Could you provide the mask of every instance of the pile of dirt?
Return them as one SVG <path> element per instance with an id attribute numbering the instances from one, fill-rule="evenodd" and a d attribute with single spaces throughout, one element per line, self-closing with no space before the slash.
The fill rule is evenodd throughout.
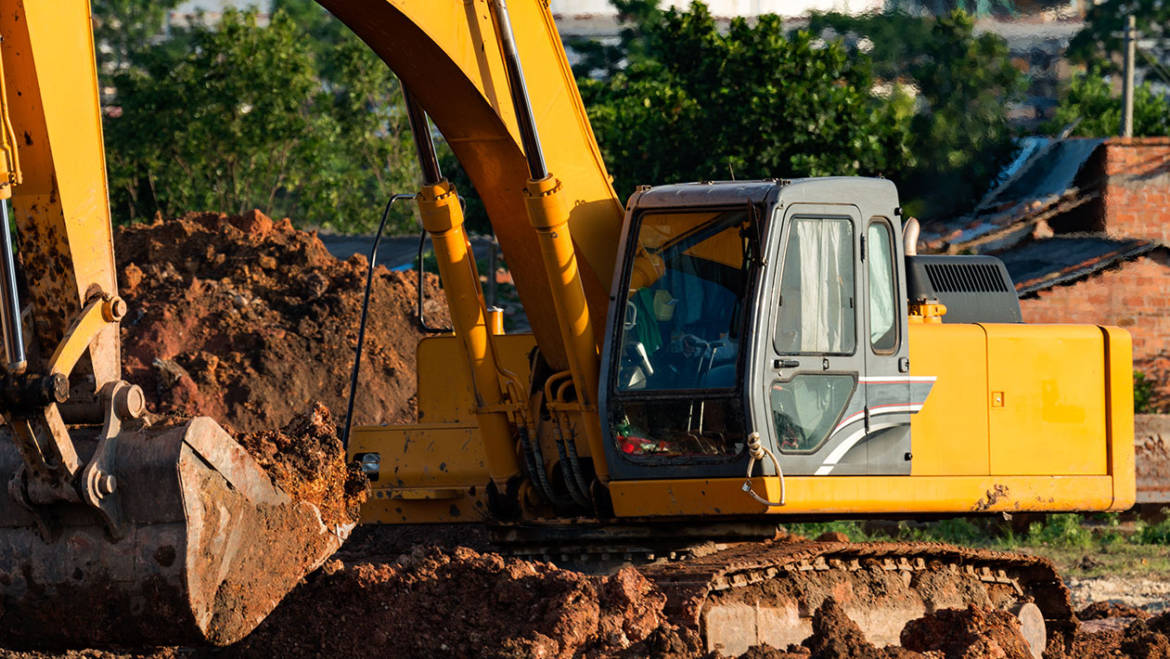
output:
<path id="1" fill-rule="evenodd" d="M 1109 601 L 1103 601 L 1089 604 L 1076 613 L 1077 618 L 1082 621 L 1116 618 L 1129 618 L 1146 619 L 1150 618 L 1151 614 L 1141 609 L 1121 603 Z"/>
<path id="2" fill-rule="evenodd" d="M 368 262 L 361 254 L 342 262 L 331 255 L 315 234 L 296 230 L 288 220 L 274 221 L 256 210 L 243 215 L 191 214 L 181 219 L 121 227 L 115 235 L 119 283 L 130 310 L 121 324 L 125 378 L 142 386 L 154 411 L 173 418 L 207 415 L 234 431 L 253 432 L 282 427 L 318 399 L 340 420 L 344 414 Z M 413 321 L 417 290 L 413 274 L 376 268 L 354 422 L 368 424 L 407 422 L 415 417 L 415 348 L 423 334 Z M 436 277 L 425 282 L 426 314 L 436 325 L 446 325 L 448 318 Z"/>
<path id="3" fill-rule="evenodd" d="M 947 659 L 976 659 L 984 657 L 1001 657 L 1007 659 L 1031 659 L 1031 651 L 1020 631 L 1020 625 L 1015 616 L 1006 611 L 969 606 L 965 609 L 943 609 L 907 623 L 901 634 L 902 646 L 919 652 L 939 652 Z"/>
<path id="4" fill-rule="evenodd" d="M 345 564 L 335 560 L 306 580 L 245 640 L 229 650 L 237 656 L 318 656 L 323 652 L 336 656 L 512 656 L 559 657 L 667 654 L 697 656 L 699 640 L 679 633 L 663 616 L 664 595 L 638 572 L 629 567 L 609 577 L 589 576 L 548 564 L 501 557 L 464 548 L 419 547 L 392 562 Z"/>
<path id="5" fill-rule="evenodd" d="M 1070 648 L 1051 648 L 1045 655 L 1046 659 L 1055 659 L 1108 656 L 1124 656 L 1150 658 L 1170 658 L 1170 612 L 1151 617 L 1148 613 L 1125 606 L 1104 603 L 1090 606 L 1077 615 L 1104 616 L 1084 619 L 1095 621 L 1115 620 L 1122 625 L 1103 626 L 1103 630 L 1078 633 Z M 1084 625 L 1082 629 L 1092 629 L 1091 625 Z"/>
<path id="6" fill-rule="evenodd" d="M 328 409 L 316 402 L 308 412 L 298 415 L 282 429 L 240 434 L 235 438 L 257 461 L 279 487 L 295 500 L 313 503 L 321 512 L 322 520 L 332 527 L 357 523 L 361 506 L 368 492 L 368 480 L 356 465 L 347 463 L 345 453 Z"/>
<path id="7" fill-rule="evenodd" d="M 814 614 L 812 622 L 812 635 L 801 644 L 808 649 L 812 657 L 817 658 L 893 659 L 919 657 L 924 656 L 917 652 L 897 647 L 876 648 L 867 641 L 860 629 L 846 614 L 833 598 L 827 598 Z"/>

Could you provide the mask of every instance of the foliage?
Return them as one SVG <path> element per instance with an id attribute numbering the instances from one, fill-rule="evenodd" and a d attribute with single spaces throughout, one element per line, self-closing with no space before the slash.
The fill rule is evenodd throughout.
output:
<path id="1" fill-rule="evenodd" d="M 1155 523 L 1142 526 L 1139 533 L 1140 542 L 1144 544 L 1170 545 L 1170 516 Z"/>
<path id="2" fill-rule="evenodd" d="M 932 38 L 932 21 L 923 17 L 896 10 L 890 10 L 880 13 L 854 15 L 832 12 L 825 13 L 815 12 L 810 15 L 808 30 L 815 35 L 843 37 L 843 42 L 852 57 L 863 56 L 871 59 L 874 73 L 878 78 L 892 80 L 911 75 L 910 67 L 923 58 L 929 49 Z"/>
<path id="3" fill-rule="evenodd" d="M 1133 375 L 1134 381 L 1134 414 L 1147 414 L 1156 412 L 1153 403 L 1156 387 L 1155 381 L 1148 379 L 1145 374 L 1139 371 L 1134 371 Z"/>
<path id="4" fill-rule="evenodd" d="M 1005 42 L 992 34 L 975 35 L 973 18 L 959 10 L 938 18 L 914 16 L 896 11 L 859 18 L 827 13 L 811 17 L 810 30 L 785 35 L 776 16 L 762 16 L 753 24 L 734 19 L 726 32 L 718 29 L 703 3 L 694 2 L 688 10 L 658 10 L 652 0 L 616 3 L 637 29 L 623 29 L 618 45 L 593 45 L 576 70 L 590 117 L 620 195 L 640 184 L 702 179 L 839 175 L 882 175 L 897 181 L 908 213 L 935 217 L 952 214 L 979 196 L 1015 149 L 1005 107 L 1022 92 L 1024 77 L 1011 66 Z M 829 28 L 849 38 L 823 41 L 816 38 Z"/>
<path id="5" fill-rule="evenodd" d="M 1070 61 L 1093 67 L 1100 67 L 1107 72 L 1118 72 L 1122 65 L 1123 35 L 1126 28 L 1127 16 L 1134 15 L 1137 32 L 1143 40 L 1153 40 L 1164 49 L 1170 38 L 1170 4 L 1160 0 L 1105 0 L 1098 3 L 1090 3 L 1085 16 L 1084 26 L 1070 41 L 1066 56 Z M 1139 55 L 1135 64 L 1139 69 L 1144 67 L 1150 62 Z"/>
<path id="6" fill-rule="evenodd" d="M 874 83 L 866 62 L 850 59 L 839 43 L 820 48 L 806 31 L 787 37 L 777 16 L 761 16 L 755 24 L 736 18 L 724 34 L 704 5 L 695 2 L 688 11 L 667 10 L 640 24 L 642 54 L 607 80 L 579 80 L 589 115 L 620 194 L 629 194 L 637 184 L 703 179 L 764 178 L 773 176 L 874 175 L 899 171 L 910 157 L 905 147 L 907 122 L 891 104 L 869 93 Z"/>
<path id="7" fill-rule="evenodd" d="M 581 37 L 571 37 L 565 44 L 576 53 L 579 62 L 572 67 L 577 78 L 590 78 L 608 79 L 630 66 L 635 66 L 653 56 L 648 50 L 649 38 L 641 26 L 653 24 L 661 19 L 663 12 L 658 6 L 660 0 L 610 0 L 617 12 L 619 25 L 618 43 L 612 44 Z"/>
<path id="8" fill-rule="evenodd" d="M 815 539 L 825 533 L 843 533 L 850 541 L 857 542 L 871 541 L 879 537 L 868 533 L 860 522 L 853 520 L 837 520 L 825 522 L 809 522 L 785 524 L 784 529 L 792 534 L 811 539 Z"/>
<path id="9" fill-rule="evenodd" d="M 989 33 L 975 36 L 973 17 L 959 9 L 935 18 L 908 14 L 895 8 L 884 13 L 859 16 L 831 13 L 812 15 L 809 26 L 815 35 L 830 33 L 842 36 L 852 58 L 871 57 L 876 75 L 884 80 L 911 85 L 918 93 L 907 146 L 914 155 L 913 166 L 900 173 L 898 183 L 908 214 L 934 217 L 951 215 L 962 210 L 963 205 L 979 198 L 1016 149 L 1006 111 L 1009 104 L 1021 95 L 1027 79 L 1011 65 L 1006 41 Z"/>
<path id="10" fill-rule="evenodd" d="M 1018 99 L 1024 88 L 1025 77 L 1011 65 L 1006 43 L 1000 37 L 990 34 L 974 36 L 974 19 L 962 12 L 955 12 L 932 22 L 931 36 L 920 58 L 911 63 L 909 73 L 920 92 L 919 98 L 923 106 L 912 119 L 910 148 L 916 155 L 916 164 L 901 183 L 902 195 L 925 201 L 924 215 L 943 216 L 957 213 L 966 204 L 979 198 L 1016 149 L 1006 111 L 1009 103 Z"/>
<path id="11" fill-rule="evenodd" d="M 306 224 L 351 231 L 372 231 L 384 199 L 394 192 L 413 189 L 417 183 L 409 133 L 398 89 L 389 71 L 356 37 L 307 0 L 280 0 L 267 27 L 258 26 L 255 15 L 228 10 L 216 27 L 197 23 L 181 32 L 181 48 L 150 49 L 132 54 L 133 67 L 120 68 L 111 76 L 119 112 L 108 113 L 105 125 L 113 211 L 119 219 L 172 216 L 192 210 L 239 212 L 255 207 L 275 216 L 290 216 Z M 407 209 L 398 210 L 392 228 L 414 226 Z"/>
<path id="12" fill-rule="evenodd" d="M 1074 77 L 1063 96 L 1053 118 L 1046 127 L 1047 131 L 1054 134 L 1077 121 L 1073 135 L 1091 137 L 1101 137 L 1119 134 L 1122 106 L 1121 99 L 1113 94 L 1109 82 L 1098 68 Z M 1138 136 L 1170 135 L 1170 100 L 1154 91 L 1150 84 L 1146 82 L 1135 87 L 1134 96 L 1133 135 Z"/>
<path id="13" fill-rule="evenodd" d="M 1025 540 L 1026 544 L 1062 547 L 1085 547 L 1091 545 L 1093 541 L 1093 532 L 1082 524 L 1081 516 L 1073 513 L 1047 515 L 1044 521 L 1031 523 Z"/>
<path id="14" fill-rule="evenodd" d="M 154 44 L 162 33 L 168 11 L 178 5 L 180 0 L 95 0 L 92 4 L 93 29 L 99 67 L 103 71 L 124 69 L 131 65 L 133 57 L 144 50 L 144 46 Z"/>

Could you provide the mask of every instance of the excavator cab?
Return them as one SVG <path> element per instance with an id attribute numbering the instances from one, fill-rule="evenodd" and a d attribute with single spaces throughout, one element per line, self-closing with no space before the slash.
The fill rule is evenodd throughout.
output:
<path id="1" fill-rule="evenodd" d="M 829 178 L 787 181 L 700 183 L 642 189 L 630 200 L 621 249 L 626 265 L 618 273 L 610 322 L 602 401 L 611 470 L 615 479 L 742 476 L 748 458 L 746 438 L 753 432 L 779 459 L 785 472 L 792 475 L 909 474 L 910 420 L 916 394 L 920 405 L 929 386 L 914 387 L 908 371 L 906 294 L 898 266 L 903 258 L 897 193 L 892 183 L 877 179 Z M 764 462 L 764 475 L 776 475 L 772 463 Z"/>

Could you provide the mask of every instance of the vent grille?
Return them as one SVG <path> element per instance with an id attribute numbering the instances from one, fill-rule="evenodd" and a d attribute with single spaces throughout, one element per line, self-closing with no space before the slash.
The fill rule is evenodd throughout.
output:
<path id="1" fill-rule="evenodd" d="M 931 286 L 938 292 L 971 293 L 987 293 L 1006 292 L 1010 290 L 1002 277 L 1000 269 L 994 265 L 986 263 L 962 264 L 943 264 L 931 263 L 924 266 Z"/>

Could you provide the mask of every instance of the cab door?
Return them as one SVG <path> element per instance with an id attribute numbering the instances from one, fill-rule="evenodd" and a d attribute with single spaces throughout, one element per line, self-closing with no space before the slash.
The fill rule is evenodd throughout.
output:
<path id="1" fill-rule="evenodd" d="M 864 426 L 866 397 L 859 385 L 866 368 L 860 296 L 863 280 L 859 257 L 864 226 L 856 205 L 795 203 L 783 208 L 782 234 L 773 255 L 775 266 L 770 284 L 771 308 L 770 369 L 765 375 L 765 401 L 772 441 L 786 474 L 807 475 L 826 473 L 827 460 L 833 456 L 833 474 L 867 474 L 865 451 L 845 451 L 838 454 L 845 429 Z"/>

